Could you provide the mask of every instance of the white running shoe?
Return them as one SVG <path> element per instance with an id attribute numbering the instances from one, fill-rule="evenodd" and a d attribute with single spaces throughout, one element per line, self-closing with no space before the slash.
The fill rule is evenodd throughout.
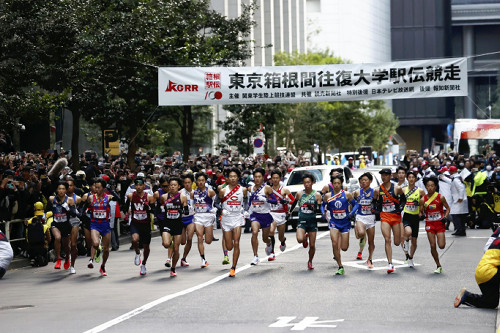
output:
<path id="1" fill-rule="evenodd" d="M 394 266 L 393 264 L 389 264 L 388 266 L 387 273 L 389 274 L 394 272 L 395 270 Z"/>
<path id="2" fill-rule="evenodd" d="M 286 250 L 286 244 L 284 241 L 284 243 L 280 245 L 280 249 L 282 253 L 283 252 Z"/>
<path id="3" fill-rule="evenodd" d="M 403 243 L 403 250 L 406 252 L 410 251 L 409 250 L 409 240 L 405 240 Z"/>
<path id="4" fill-rule="evenodd" d="M 140 275 L 146 275 L 147 273 L 146 267 L 143 263 L 143 265 L 141 265 L 140 270 Z"/>
<path id="5" fill-rule="evenodd" d="M 73 266 L 70 266 L 70 274 L 76 274 L 76 270 L 75 269 Z"/>
<path id="6" fill-rule="evenodd" d="M 134 264 L 137 266 L 139 266 L 141 263 L 140 253 L 135 255 Z"/>
<path id="7" fill-rule="evenodd" d="M 204 268 L 208 266 L 209 264 L 207 260 L 203 259 L 202 258 L 201 264 L 201 268 Z"/>
<path id="8" fill-rule="evenodd" d="M 251 265 L 257 265 L 259 262 L 259 258 L 256 256 L 254 256 L 254 258 L 251 263 Z"/>
<path id="9" fill-rule="evenodd" d="M 272 253 L 272 243 L 270 242 L 271 243 L 267 244 L 265 251 L 268 256 Z"/>
<path id="10" fill-rule="evenodd" d="M 414 266 L 413 259 L 408 259 L 408 267 L 413 268 L 414 268 Z"/>

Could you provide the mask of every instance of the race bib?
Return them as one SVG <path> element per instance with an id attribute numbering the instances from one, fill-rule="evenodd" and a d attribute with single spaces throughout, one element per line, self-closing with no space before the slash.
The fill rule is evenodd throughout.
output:
<path id="1" fill-rule="evenodd" d="M 67 220 L 67 214 L 65 213 L 58 213 L 54 214 L 53 218 L 55 223 L 66 222 Z"/>
<path id="2" fill-rule="evenodd" d="M 207 206 L 206 202 L 198 202 L 200 203 L 195 203 L 195 212 L 198 213 L 203 213 L 208 211 L 208 204 Z"/>
<path id="3" fill-rule="evenodd" d="M 180 218 L 180 214 L 178 210 L 176 209 L 168 209 L 166 213 L 166 217 L 169 219 L 176 219 Z"/>
<path id="4" fill-rule="evenodd" d="M 147 219 L 147 215 L 145 211 L 136 211 L 135 213 L 134 211 L 134 216 L 136 220 L 143 220 Z"/>
<path id="5" fill-rule="evenodd" d="M 364 215 L 368 215 L 372 214 L 371 207 L 371 200 L 360 200 L 361 212 Z"/>
<path id="6" fill-rule="evenodd" d="M 414 212 L 418 210 L 418 206 L 413 202 L 407 202 L 405 206 L 405 209 L 410 212 Z"/>
<path id="7" fill-rule="evenodd" d="M 97 219 L 106 219 L 106 210 L 100 209 L 94 209 L 93 214 L 94 218 Z"/>
<path id="8" fill-rule="evenodd" d="M 388 202 L 390 203 L 384 203 L 382 209 L 383 212 L 393 212 L 395 209 L 395 204 L 392 202 Z"/>
<path id="9" fill-rule="evenodd" d="M 301 206 L 301 212 L 305 214 L 310 214 L 314 213 L 314 211 L 310 209 L 308 205 L 305 204 Z"/>
<path id="10" fill-rule="evenodd" d="M 337 220 L 345 219 L 347 215 L 346 216 L 345 210 L 332 210 L 332 215 L 334 219 L 339 219 Z"/>
<path id="11" fill-rule="evenodd" d="M 427 215 L 427 220 L 432 221 L 438 221 L 442 219 L 440 218 L 442 218 L 440 213 L 439 212 L 437 213 L 432 213 Z"/>

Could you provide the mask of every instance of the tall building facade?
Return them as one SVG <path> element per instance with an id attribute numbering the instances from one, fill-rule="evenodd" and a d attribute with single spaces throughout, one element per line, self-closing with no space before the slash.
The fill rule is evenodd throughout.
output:
<path id="1" fill-rule="evenodd" d="M 249 66 L 270 66 L 274 65 L 274 55 L 279 52 L 288 52 L 290 53 L 294 51 L 303 52 L 307 52 L 306 15 L 306 0 L 256 0 L 257 7 L 252 18 L 256 23 L 251 32 L 249 38 L 252 50 L 252 57 L 246 61 L 244 65 Z M 241 13 L 242 5 L 248 5 L 253 1 L 249 0 L 211 0 L 211 8 L 224 15 L 229 18 L 233 18 L 238 17 Z M 223 121 L 227 119 L 227 111 L 224 110 L 221 105 L 214 106 L 214 114 L 212 126 L 217 130 L 217 121 Z M 219 143 L 223 142 L 225 136 L 223 131 L 218 131 L 213 140 L 212 147 L 215 148 Z"/>

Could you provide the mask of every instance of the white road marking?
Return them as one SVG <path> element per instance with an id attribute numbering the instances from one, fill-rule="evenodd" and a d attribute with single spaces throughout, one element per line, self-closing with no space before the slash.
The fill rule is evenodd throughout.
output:
<path id="1" fill-rule="evenodd" d="M 293 316 L 287 317 L 289 316 L 283 317 L 278 317 L 276 322 L 268 326 L 275 328 L 280 328 L 291 327 L 290 331 L 291 330 L 304 330 L 307 328 L 335 328 L 338 326 L 330 324 L 332 323 L 344 322 L 344 319 L 331 320 L 317 321 L 318 317 L 306 317 L 298 323 L 289 323 L 293 320 L 298 317 Z"/>
<path id="2" fill-rule="evenodd" d="M 374 265 L 374 268 L 370 269 L 367 267 L 366 262 L 360 261 L 355 261 L 343 262 L 343 265 L 367 270 L 387 270 L 387 268 L 388 262 L 386 258 L 384 259 L 373 259 L 372 261 L 373 263 L 380 262 L 384 262 L 384 264 L 385 265 L 377 267 L 378 266 Z M 393 259 L 393 264 L 395 268 L 409 268 L 409 266 L 402 261 Z M 421 264 L 414 263 L 415 266 L 420 266 Z"/>
<path id="3" fill-rule="evenodd" d="M 203 283 L 176 293 L 164 296 L 158 299 L 139 307 L 124 314 L 100 325 L 84 332 L 85 333 L 94 333 L 101 332 L 107 329 L 133 317 L 145 311 L 170 300 L 190 293 L 201 289 L 229 277 L 230 276 L 226 273 Z M 278 256 L 285 253 L 290 252 L 303 247 L 302 244 L 298 244 L 293 247 L 275 255 Z M 236 269 L 236 274 L 252 267 L 250 264 L 244 266 Z M 317 240 L 329 234 L 329 230 L 317 236 Z M 259 260 L 262 262 L 267 260 L 268 256 Z"/>

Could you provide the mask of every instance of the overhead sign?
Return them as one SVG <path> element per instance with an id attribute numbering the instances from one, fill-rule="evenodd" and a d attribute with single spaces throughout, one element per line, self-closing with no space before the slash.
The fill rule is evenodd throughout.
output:
<path id="1" fill-rule="evenodd" d="M 160 67 L 158 73 L 159 106 L 175 105 L 245 104 L 274 103 L 288 103 L 353 100 L 392 99 L 467 96 L 467 58 L 451 58 L 446 59 L 418 60 L 368 64 L 342 64 L 295 66 L 249 67 Z"/>

